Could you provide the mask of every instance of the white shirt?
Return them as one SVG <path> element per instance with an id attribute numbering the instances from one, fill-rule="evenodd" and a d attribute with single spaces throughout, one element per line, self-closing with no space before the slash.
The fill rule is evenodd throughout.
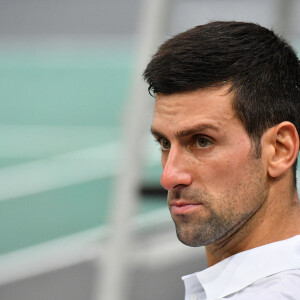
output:
<path id="1" fill-rule="evenodd" d="M 232 256 L 200 272 L 182 277 L 185 284 L 185 300 L 215 300 L 219 299 L 242 300 L 300 300 L 300 234 L 289 239 L 269 244 L 245 251 Z"/>

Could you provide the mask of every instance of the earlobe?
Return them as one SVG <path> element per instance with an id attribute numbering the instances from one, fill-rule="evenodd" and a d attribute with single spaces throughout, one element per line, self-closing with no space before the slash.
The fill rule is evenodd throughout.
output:
<path id="1" fill-rule="evenodd" d="M 285 121 L 269 129 L 268 136 L 269 147 L 268 168 L 268 172 L 271 177 L 278 177 L 285 173 L 293 164 L 296 160 L 298 155 L 299 149 L 299 138 L 298 133 L 295 127 L 292 123 Z"/>

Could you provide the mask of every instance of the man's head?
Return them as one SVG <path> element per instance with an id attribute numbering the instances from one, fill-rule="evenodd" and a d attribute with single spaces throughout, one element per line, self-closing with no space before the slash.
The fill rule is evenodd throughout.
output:
<path id="1" fill-rule="evenodd" d="M 163 172 L 161 182 L 168 191 L 168 201 L 179 239 L 188 245 L 197 246 L 210 244 L 238 231 L 262 210 L 269 193 L 270 176 L 279 177 L 289 173 L 291 189 L 295 180 L 296 159 L 299 145 L 297 131 L 299 124 L 297 117 L 300 113 L 300 78 L 299 63 L 296 55 L 292 49 L 272 32 L 255 24 L 234 22 L 213 22 L 190 30 L 176 36 L 163 44 L 147 66 L 144 76 L 149 84 L 149 90 L 156 95 L 155 113 L 152 128 L 153 135 L 161 144 Z M 289 170 L 293 164 L 294 173 Z"/>
<path id="2" fill-rule="evenodd" d="M 161 46 L 148 65 L 144 73 L 144 77 L 149 85 L 149 91 L 155 94 L 162 94 L 167 95 L 196 90 L 204 88 L 228 85 L 234 94 L 233 105 L 234 110 L 244 125 L 249 136 L 256 146 L 257 154 L 260 154 L 260 138 L 265 130 L 283 121 L 291 121 L 300 133 L 300 73 L 298 57 L 290 46 L 271 31 L 256 24 L 237 22 L 212 22 L 192 29 L 177 35 L 166 42 Z M 296 161 L 293 167 L 295 182 L 296 184 Z"/>

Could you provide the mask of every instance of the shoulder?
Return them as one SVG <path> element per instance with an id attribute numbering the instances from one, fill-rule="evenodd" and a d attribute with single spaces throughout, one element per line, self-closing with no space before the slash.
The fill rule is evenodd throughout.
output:
<path id="1" fill-rule="evenodd" d="M 243 289 L 237 292 L 226 297 L 225 299 L 238 300 L 275 300 L 300 300 L 300 269 L 290 270 L 281 272 L 261 279 L 257 281 Z"/>

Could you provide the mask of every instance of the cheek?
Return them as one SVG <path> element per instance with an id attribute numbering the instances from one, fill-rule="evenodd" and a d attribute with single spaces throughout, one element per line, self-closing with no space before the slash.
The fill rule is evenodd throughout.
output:
<path id="1" fill-rule="evenodd" d="M 243 166 L 237 165 L 232 166 L 232 164 L 226 168 L 226 164 L 224 164 L 224 168 L 218 168 L 219 172 L 211 172 L 212 176 L 203 183 L 201 187 L 215 200 L 211 203 L 211 210 L 216 212 L 216 213 L 230 216 L 244 214 L 253 211 L 253 209 L 259 206 L 259 203 L 265 199 L 265 193 L 267 193 L 267 187 L 265 181 L 264 169 L 260 161 L 261 160 L 252 160 Z"/>
<path id="2" fill-rule="evenodd" d="M 213 188 L 211 192 L 214 193 L 214 191 L 223 191 L 228 190 L 228 187 L 234 187 L 238 186 L 248 180 L 252 173 L 251 169 L 251 165 L 253 162 L 253 160 L 248 153 L 241 155 L 241 153 L 227 153 L 220 154 L 220 155 L 209 160 L 204 163 L 199 164 L 199 170 L 198 175 L 200 179 L 202 173 L 204 187 L 208 188 L 212 186 Z"/>

